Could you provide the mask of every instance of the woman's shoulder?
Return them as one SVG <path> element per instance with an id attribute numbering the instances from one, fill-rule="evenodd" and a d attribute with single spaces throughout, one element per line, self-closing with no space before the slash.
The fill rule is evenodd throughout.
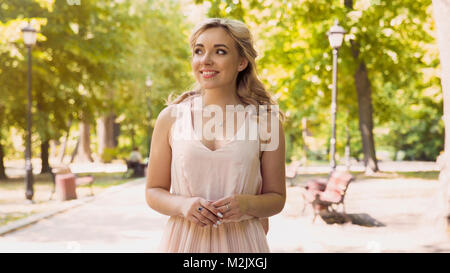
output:
<path id="1" fill-rule="evenodd" d="M 176 112 L 177 106 L 174 104 L 165 107 L 159 114 L 156 120 L 155 128 L 156 127 L 163 128 L 167 129 L 167 130 L 171 128 L 172 124 L 175 122 L 176 118 Z"/>
<path id="2" fill-rule="evenodd" d="M 174 105 L 169 105 L 167 106 L 158 114 L 154 128 L 153 135 L 156 136 L 154 135 L 160 136 L 164 138 L 170 143 L 170 132 L 172 127 L 176 120 L 176 115 L 173 114 L 176 108 L 176 105 L 172 104 Z"/>
<path id="3" fill-rule="evenodd" d="M 158 119 L 166 120 L 170 118 L 172 116 L 171 114 L 174 110 L 176 107 L 176 105 L 175 104 L 172 104 L 168 105 L 164 108 L 161 111 L 158 116 Z"/>
<path id="4" fill-rule="evenodd" d="M 156 121 L 155 128 L 158 127 L 159 130 L 163 130 L 170 140 L 171 129 L 177 120 L 180 116 L 180 114 L 187 110 L 190 104 L 190 102 L 193 98 L 189 97 L 181 102 L 174 104 L 170 104 L 165 107 L 159 114 Z"/>

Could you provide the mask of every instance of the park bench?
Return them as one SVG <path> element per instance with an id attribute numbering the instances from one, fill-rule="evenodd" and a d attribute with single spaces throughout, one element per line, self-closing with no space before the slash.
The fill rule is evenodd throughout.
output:
<path id="1" fill-rule="evenodd" d="M 94 194 L 92 186 L 94 182 L 94 180 L 93 176 L 85 176 L 79 177 L 72 173 L 69 167 L 65 166 L 61 166 L 57 167 L 51 168 L 51 173 L 53 185 L 52 194 L 51 192 L 50 200 L 51 200 L 56 190 L 56 180 L 58 175 L 62 175 L 73 174 L 75 177 L 75 182 L 76 186 L 80 186 L 89 185 L 91 193 L 91 195 L 95 195 Z"/>
<path id="2" fill-rule="evenodd" d="M 127 167 L 127 171 L 125 174 L 126 176 L 129 170 L 131 170 L 134 172 L 131 175 L 131 177 L 144 177 L 145 175 L 145 170 L 147 166 L 147 164 L 142 163 L 133 161 L 125 160 L 126 162 Z"/>
<path id="3" fill-rule="evenodd" d="M 303 198 L 306 203 L 303 209 L 303 212 L 307 205 L 311 205 L 314 212 L 313 223 L 318 215 L 323 211 L 334 213 L 338 213 L 335 208 L 341 205 L 343 214 L 345 217 L 345 209 L 344 200 L 349 184 L 355 179 L 349 172 L 343 171 L 333 171 L 328 179 L 314 179 L 307 182 L 303 194 Z"/>

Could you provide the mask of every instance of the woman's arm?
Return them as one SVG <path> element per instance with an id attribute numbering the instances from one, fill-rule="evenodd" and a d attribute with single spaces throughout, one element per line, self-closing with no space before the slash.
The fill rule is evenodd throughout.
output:
<path id="1" fill-rule="evenodd" d="M 156 121 L 155 127 L 153 132 L 147 174 L 147 180 L 145 190 L 146 203 L 153 209 L 163 214 L 170 216 L 181 216 L 202 226 L 217 223 L 217 216 L 209 212 L 217 213 L 219 211 L 210 205 L 206 200 L 198 197 L 189 197 L 172 194 L 170 193 L 171 179 L 171 168 L 172 152 L 169 140 L 170 129 L 176 118 L 171 112 L 174 106 L 169 106 L 160 113 Z M 201 213 L 196 210 L 200 207 L 206 207 Z"/>
<path id="2" fill-rule="evenodd" d="M 220 211 L 224 213 L 224 219 L 238 219 L 244 215 L 248 215 L 260 218 L 270 217 L 281 212 L 285 204 L 286 197 L 285 174 L 285 142 L 284 133 L 281 122 L 279 122 L 278 138 L 279 138 L 278 144 L 274 150 L 263 151 L 261 159 L 261 172 L 263 184 L 261 194 L 257 195 L 236 195 L 223 198 L 212 204 L 218 207 Z M 226 204 L 229 204 L 229 209 L 226 208 Z"/>
<path id="3" fill-rule="evenodd" d="M 175 119 L 170 115 L 171 108 L 167 106 L 159 115 L 156 121 L 155 127 L 153 131 L 147 174 L 146 189 L 146 200 L 148 205 L 155 210 L 163 214 L 170 216 L 183 216 L 182 207 L 187 198 L 170 194 L 171 178 L 171 161 L 172 153 L 168 138 L 170 129 Z"/>

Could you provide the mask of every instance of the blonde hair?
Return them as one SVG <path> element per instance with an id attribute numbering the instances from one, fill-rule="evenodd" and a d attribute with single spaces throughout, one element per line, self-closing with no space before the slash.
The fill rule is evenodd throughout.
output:
<path id="1" fill-rule="evenodd" d="M 259 79 L 257 75 L 256 62 L 257 53 L 253 45 L 253 38 L 247 26 L 242 22 L 235 20 L 219 18 L 209 18 L 197 25 L 194 29 L 189 39 L 191 49 L 193 49 L 198 38 L 207 29 L 219 27 L 223 28 L 235 42 L 240 56 L 245 57 L 248 61 L 248 65 L 244 70 L 240 71 L 237 77 L 237 95 L 246 105 L 255 105 L 258 112 L 258 105 L 275 105 L 276 103 L 271 97 L 270 93 L 265 88 L 263 84 Z M 188 91 L 183 93 L 171 102 L 172 93 L 168 99 L 168 105 L 180 103 L 187 99 L 197 96 L 202 95 L 203 91 L 200 85 L 197 83 L 192 91 Z M 284 121 L 284 115 L 280 110 L 280 120 Z"/>

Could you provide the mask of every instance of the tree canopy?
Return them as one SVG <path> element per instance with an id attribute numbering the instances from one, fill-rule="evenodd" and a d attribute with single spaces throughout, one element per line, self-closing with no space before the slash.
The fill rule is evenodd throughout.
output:
<path id="1" fill-rule="evenodd" d="M 307 145 L 309 158 L 327 160 L 328 155 L 331 120 L 330 108 L 332 75 L 332 55 L 326 33 L 337 18 L 347 32 L 344 43 L 339 51 L 337 138 L 337 148 L 339 155 L 343 156 L 348 129 L 352 156 L 363 159 L 363 147 L 361 135 L 361 110 L 366 111 L 367 104 L 361 106 L 358 95 L 358 69 L 363 68 L 370 88 L 370 106 L 373 110 L 373 133 L 377 150 L 386 150 L 399 159 L 434 160 L 443 148 L 442 95 L 438 73 L 439 61 L 434 36 L 434 23 L 431 14 L 431 1 L 346 0 L 342 1 L 308 0 L 301 1 L 285 0 L 193 0 L 196 5 L 209 3 L 208 16 L 239 19 L 248 25 L 255 37 L 259 75 L 286 115 L 287 159 L 299 159 Z M 12 128 L 23 135 L 26 127 L 26 79 L 27 75 L 26 52 L 20 29 L 29 21 L 39 32 L 36 44 L 33 48 L 33 144 L 59 138 L 67 132 L 70 121 L 95 123 L 98 118 L 112 113 L 121 126 L 123 145 L 131 151 L 131 141 L 144 150 L 157 114 L 163 109 L 169 93 L 186 91 L 194 82 L 191 75 L 188 36 L 191 25 L 183 14 L 183 5 L 177 1 L 146 0 L 82 0 L 79 5 L 61 0 L 4 0 L 0 6 L 0 146 L 6 148 L 5 156 L 22 156 L 20 151 L 14 151 L 10 138 Z M 145 84 L 147 76 L 152 79 L 153 84 L 150 90 Z"/>
<path id="2" fill-rule="evenodd" d="M 293 147 L 288 156 L 298 156 L 302 150 L 301 123 L 302 118 L 308 118 L 308 128 L 319 141 L 316 146 L 326 147 L 330 132 L 331 115 L 330 111 L 332 74 L 332 53 L 326 34 L 336 19 L 347 32 L 344 43 L 339 51 L 338 76 L 338 117 L 337 148 L 343 155 L 347 124 L 350 130 L 352 153 L 358 159 L 362 154 L 361 138 L 358 132 L 358 103 L 354 76 L 358 66 L 362 61 L 366 66 L 372 92 L 374 129 L 377 146 L 395 152 L 402 150 L 406 151 L 406 159 L 434 160 L 443 148 L 442 97 L 437 70 L 439 63 L 438 54 L 433 35 L 434 25 L 430 1 L 363 1 L 306 1 L 209 0 L 195 0 L 199 4 L 206 1 L 211 3 L 208 15 L 212 17 L 223 17 L 241 20 L 248 25 L 256 38 L 256 46 L 259 53 L 258 63 L 261 76 L 288 117 L 286 125 L 287 135 L 292 135 Z M 358 55 L 354 56 L 352 44 L 358 44 Z"/>

